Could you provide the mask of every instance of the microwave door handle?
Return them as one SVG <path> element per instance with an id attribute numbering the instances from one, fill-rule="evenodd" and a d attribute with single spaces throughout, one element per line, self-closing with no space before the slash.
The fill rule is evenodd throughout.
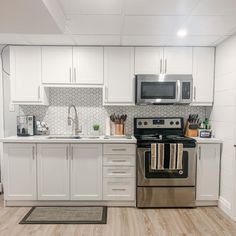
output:
<path id="1" fill-rule="evenodd" d="M 181 85 L 180 80 L 177 80 L 177 102 L 180 102 L 181 98 Z"/>

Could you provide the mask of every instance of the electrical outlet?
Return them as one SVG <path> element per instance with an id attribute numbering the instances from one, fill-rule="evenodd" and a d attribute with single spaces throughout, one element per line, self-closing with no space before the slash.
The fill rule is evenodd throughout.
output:
<path id="1" fill-rule="evenodd" d="M 15 112 L 15 105 L 11 103 L 9 105 L 9 111 L 11 112 Z"/>

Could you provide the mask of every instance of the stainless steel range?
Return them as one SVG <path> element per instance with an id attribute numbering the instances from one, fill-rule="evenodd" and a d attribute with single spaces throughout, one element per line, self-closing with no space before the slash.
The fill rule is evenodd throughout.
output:
<path id="1" fill-rule="evenodd" d="M 167 118 L 156 117 L 152 118 L 134 118 L 134 134 L 137 140 L 137 207 L 195 207 L 195 179 L 196 163 L 195 140 L 184 136 L 184 122 L 182 117 L 171 117 Z"/>

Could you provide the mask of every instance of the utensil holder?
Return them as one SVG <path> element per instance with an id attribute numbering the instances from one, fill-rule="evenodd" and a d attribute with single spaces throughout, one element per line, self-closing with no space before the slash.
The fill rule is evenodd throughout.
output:
<path id="1" fill-rule="evenodd" d="M 124 135 L 124 124 L 115 124 L 115 133 L 113 134 L 118 135 Z"/>

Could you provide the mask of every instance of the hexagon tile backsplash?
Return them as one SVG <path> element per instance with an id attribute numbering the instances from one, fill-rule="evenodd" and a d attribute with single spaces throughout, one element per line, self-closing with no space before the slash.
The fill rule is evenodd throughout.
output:
<path id="1" fill-rule="evenodd" d="M 23 105 L 19 107 L 19 115 L 36 115 L 36 120 L 45 121 L 48 125 L 50 130 L 50 134 L 70 134 L 72 130 L 67 124 L 68 106 L 73 103 L 77 108 L 79 120 L 84 134 L 92 134 L 92 127 L 95 123 L 100 125 L 101 134 L 105 134 L 105 121 L 108 116 L 113 113 L 123 113 L 128 115 L 126 123 L 126 134 L 133 134 L 133 117 L 152 117 L 157 116 L 161 117 L 176 116 L 187 118 L 190 113 L 195 113 L 199 114 L 199 117 L 203 119 L 210 116 L 211 108 L 207 107 L 194 106 L 176 105 L 140 106 L 102 106 L 102 88 L 49 88 L 49 106 L 45 106 Z"/>

